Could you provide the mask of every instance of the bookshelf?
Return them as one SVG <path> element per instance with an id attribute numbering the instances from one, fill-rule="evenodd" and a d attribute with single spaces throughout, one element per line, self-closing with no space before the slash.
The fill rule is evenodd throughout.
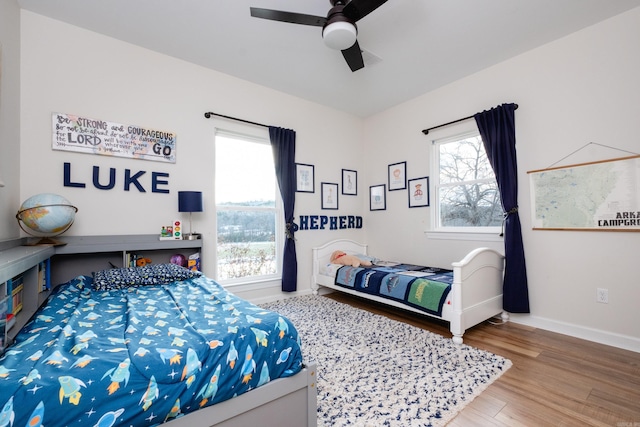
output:
<path id="1" fill-rule="evenodd" d="M 133 256 L 149 259 L 155 264 L 169 262 L 172 255 L 180 253 L 187 257 L 195 253 L 201 253 L 203 240 L 160 240 L 158 234 L 152 235 L 116 235 L 94 236 L 61 236 L 56 238 L 66 244 L 56 247 L 56 253 L 51 262 L 51 282 L 55 284 L 66 282 L 81 274 L 90 275 L 95 271 L 116 267 L 126 267 Z"/>
<path id="2" fill-rule="evenodd" d="M 48 261 L 55 253 L 55 249 L 50 246 L 20 246 L 26 242 L 18 238 L 11 247 L 6 241 L 0 247 L 0 302 L 0 324 L 0 332 L 2 336 L 2 348 L 11 341 L 19 329 L 26 324 L 32 315 L 49 294 L 49 290 L 45 284 L 45 290 L 41 291 L 43 286 L 38 277 L 46 277 L 46 271 L 42 271 L 44 276 L 39 275 L 42 267 L 46 268 Z"/>
<path id="3" fill-rule="evenodd" d="M 82 274 L 89 275 L 98 270 L 125 266 L 132 255 L 151 259 L 153 263 L 167 263 L 174 254 L 180 253 L 186 257 L 202 251 L 202 240 L 159 240 L 158 235 L 111 235 L 109 236 L 60 236 L 56 238 L 66 243 L 61 246 L 25 246 L 29 240 L 25 238 L 0 242 L 0 338 L 0 352 L 15 336 L 48 297 L 52 288 Z M 21 303 L 21 309 L 16 309 Z"/>

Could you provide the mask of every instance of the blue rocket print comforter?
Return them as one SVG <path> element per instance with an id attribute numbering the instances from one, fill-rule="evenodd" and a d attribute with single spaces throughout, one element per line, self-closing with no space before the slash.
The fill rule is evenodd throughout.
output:
<path id="1" fill-rule="evenodd" d="M 237 297 L 206 276 L 199 276 L 170 283 L 97 290 L 92 285 L 93 277 L 81 276 L 57 288 L 0 359 L 0 427 L 47 426 L 147 426 L 156 425 L 248 391 L 276 378 L 294 375 L 302 369 L 302 358 L 297 331 L 290 321 L 276 313 L 265 310 Z"/>

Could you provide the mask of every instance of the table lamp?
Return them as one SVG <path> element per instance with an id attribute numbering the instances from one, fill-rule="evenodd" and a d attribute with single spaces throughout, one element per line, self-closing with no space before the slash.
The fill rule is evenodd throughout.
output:
<path id="1" fill-rule="evenodd" d="M 202 212 L 203 210 L 202 192 L 196 191 L 178 191 L 179 205 L 179 212 L 189 212 L 189 234 L 183 234 L 183 239 L 188 240 L 195 240 L 200 238 L 200 234 L 192 233 L 192 212 Z"/>

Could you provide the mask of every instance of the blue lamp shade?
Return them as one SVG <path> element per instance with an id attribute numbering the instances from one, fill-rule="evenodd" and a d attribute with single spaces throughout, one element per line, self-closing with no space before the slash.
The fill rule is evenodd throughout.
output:
<path id="1" fill-rule="evenodd" d="M 178 191 L 179 205 L 179 212 L 203 212 L 203 203 L 202 192 L 196 191 Z"/>

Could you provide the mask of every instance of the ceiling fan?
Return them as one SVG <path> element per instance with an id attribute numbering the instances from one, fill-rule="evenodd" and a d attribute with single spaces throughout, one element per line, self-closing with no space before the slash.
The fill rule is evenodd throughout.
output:
<path id="1" fill-rule="evenodd" d="M 325 43 L 330 48 L 342 51 L 343 56 L 353 73 L 364 67 L 362 53 L 357 40 L 357 27 L 355 23 L 384 4 L 388 0 L 329 0 L 332 6 L 326 17 L 252 7 L 250 9 L 252 17 L 305 25 L 323 27 L 322 37 Z"/>

